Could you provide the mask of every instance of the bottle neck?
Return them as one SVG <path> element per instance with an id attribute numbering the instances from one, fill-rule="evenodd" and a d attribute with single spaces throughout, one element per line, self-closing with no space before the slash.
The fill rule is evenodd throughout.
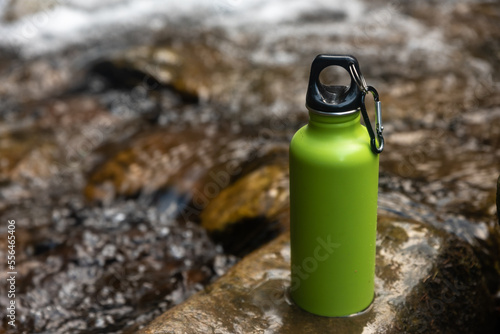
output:
<path id="1" fill-rule="evenodd" d="M 360 111 L 356 110 L 351 112 L 346 112 L 345 115 L 341 114 L 328 115 L 326 114 L 320 114 L 314 111 L 309 110 L 309 126 L 316 129 L 336 129 L 336 131 L 353 127 L 360 126 Z"/>

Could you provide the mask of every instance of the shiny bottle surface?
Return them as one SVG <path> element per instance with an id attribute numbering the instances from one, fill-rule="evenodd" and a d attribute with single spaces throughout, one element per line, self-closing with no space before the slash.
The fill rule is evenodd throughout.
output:
<path id="1" fill-rule="evenodd" d="M 309 124 L 300 129 L 294 136 L 290 145 L 290 193 L 291 215 L 291 294 L 295 303 L 306 311 L 323 316 L 348 316 L 364 310 L 370 305 L 374 297 L 375 255 L 379 155 L 372 152 L 370 148 L 370 137 L 366 129 L 360 122 L 360 111 L 356 110 L 339 114 L 319 113 L 309 110 Z"/>

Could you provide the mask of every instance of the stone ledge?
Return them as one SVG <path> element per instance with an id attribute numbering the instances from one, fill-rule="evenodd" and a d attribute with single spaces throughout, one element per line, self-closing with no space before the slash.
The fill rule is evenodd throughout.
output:
<path id="1" fill-rule="evenodd" d="M 348 318 L 329 318 L 312 315 L 295 306 L 288 297 L 290 278 L 289 266 L 290 260 L 289 233 L 283 235 L 246 257 L 215 283 L 185 302 L 166 312 L 150 323 L 141 333 L 156 334 L 190 333 L 327 333 L 335 329 L 335 333 L 446 332 L 486 333 L 492 308 L 490 298 L 476 257 L 468 244 L 438 230 L 420 223 L 397 220 L 391 217 L 379 217 L 377 244 L 376 298 L 370 310 L 362 315 Z"/>

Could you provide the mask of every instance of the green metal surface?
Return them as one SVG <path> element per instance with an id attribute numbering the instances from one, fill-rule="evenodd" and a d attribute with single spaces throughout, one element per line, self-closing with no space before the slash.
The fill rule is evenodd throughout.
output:
<path id="1" fill-rule="evenodd" d="M 291 295 L 296 304 L 305 310 L 323 316 L 346 316 L 365 310 L 371 303 L 374 296 L 375 252 L 379 158 L 370 150 L 370 139 L 366 128 L 361 124 L 359 111 L 350 115 L 336 116 L 323 116 L 310 111 L 309 124 L 301 128 L 293 137 L 290 147 L 291 252 L 291 265 L 292 278 Z"/>

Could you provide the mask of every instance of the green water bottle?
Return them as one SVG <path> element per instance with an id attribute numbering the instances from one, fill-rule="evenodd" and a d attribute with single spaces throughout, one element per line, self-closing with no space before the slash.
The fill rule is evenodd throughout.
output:
<path id="1" fill-rule="evenodd" d="M 348 316 L 365 311 L 372 303 L 374 296 L 375 254 L 379 157 L 384 145 L 378 94 L 374 88 L 366 85 L 356 60 L 353 56 L 318 55 L 312 63 L 305 107 L 309 110 L 309 122 L 294 135 L 290 145 L 291 262 L 291 297 L 299 307 L 314 314 L 333 317 Z M 340 66 L 350 74 L 351 80 L 350 86 L 325 86 L 318 80 L 321 71 L 330 66 Z M 365 97 L 369 92 L 373 94 L 377 120 L 375 131 L 371 127 L 365 106 Z M 359 122 L 362 114 L 366 127 Z"/>

